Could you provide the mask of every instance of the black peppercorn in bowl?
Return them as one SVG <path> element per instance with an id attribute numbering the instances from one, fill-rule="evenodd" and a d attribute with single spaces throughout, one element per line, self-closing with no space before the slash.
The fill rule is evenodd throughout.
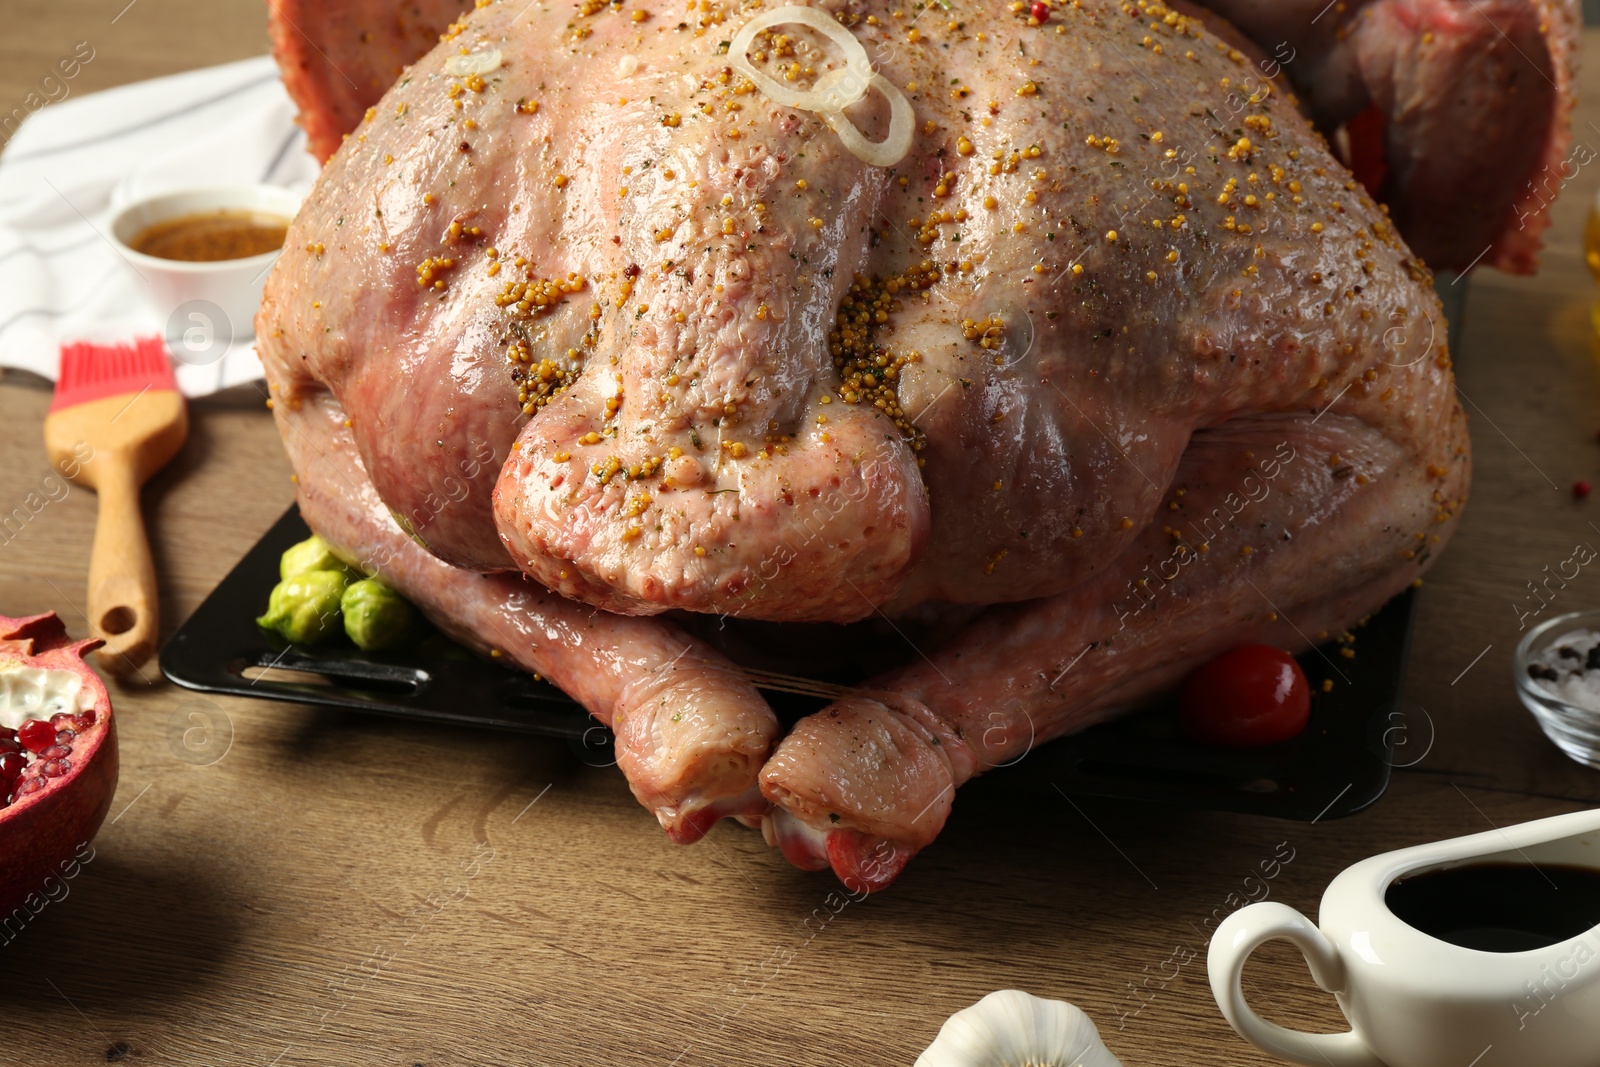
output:
<path id="1" fill-rule="evenodd" d="M 1513 659 L 1514 682 L 1519 696 L 1547 735 L 1569 758 L 1600 769 L 1600 610 L 1588 610 L 1556 616 L 1531 629 L 1518 644 Z"/>

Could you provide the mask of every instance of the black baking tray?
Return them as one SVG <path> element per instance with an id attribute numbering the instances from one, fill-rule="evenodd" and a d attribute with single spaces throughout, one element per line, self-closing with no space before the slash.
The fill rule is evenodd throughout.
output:
<path id="1" fill-rule="evenodd" d="M 1359 631 L 1358 656 L 1348 659 L 1337 644 L 1314 649 L 1299 658 L 1314 691 L 1311 724 L 1301 738 L 1257 750 L 1197 746 L 1181 736 L 1175 705 L 1154 706 L 1038 747 L 1015 765 L 992 771 L 986 788 L 1102 796 L 1314 821 L 1351 815 L 1377 801 L 1389 782 L 1415 595 L 1409 590 L 1374 615 Z M 310 649 L 284 643 L 254 625 L 277 581 L 281 552 L 311 533 L 292 507 L 243 558 L 162 649 L 161 672 L 176 684 L 194 690 L 562 738 L 591 763 L 609 763 L 610 733 L 556 687 L 521 671 L 478 658 L 436 635 L 397 653 L 365 653 L 346 643 Z M 792 719 L 822 706 L 780 692 L 767 694 L 781 718 Z M 1335 682 L 1331 692 L 1319 693 L 1324 678 Z"/>

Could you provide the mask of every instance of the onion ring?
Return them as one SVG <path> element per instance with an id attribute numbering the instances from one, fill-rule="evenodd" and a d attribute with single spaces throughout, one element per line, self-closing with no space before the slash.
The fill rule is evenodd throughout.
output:
<path id="1" fill-rule="evenodd" d="M 884 95 L 891 105 L 890 129 L 882 142 L 869 141 L 842 111 L 823 112 L 823 117 L 839 137 L 845 148 L 858 158 L 870 165 L 887 168 L 899 163 L 909 152 L 914 137 L 915 123 L 914 111 L 909 101 L 901 90 L 882 75 L 874 73 L 869 85 Z"/>
<path id="2" fill-rule="evenodd" d="M 892 167 L 909 152 L 915 133 L 915 113 L 902 90 L 874 70 L 862 43 L 844 27 L 820 9 L 798 5 L 789 5 L 758 14 L 743 26 L 728 47 L 733 66 L 753 82 L 767 96 L 780 105 L 819 113 L 855 157 L 873 166 Z M 847 66 L 826 71 L 809 90 L 790 89 L 757 69 L 747 55 L 758 33 L 773 26 L 791 23 L 808 26 L 837 44 L 844 54 Z M 891 105 L 890 130 L 882 142 L 869 141 L 843 112 L 876 88 Z"/>
<path id="3" fill-rule="evenodd" d="M 801 5 L 789 5 L 761 13 L 745 24 L 730 43 L 729 52 L 734 67 L 756 84 L 763 93 L 780 105 L 815 112 L 841 110 L 865 96 L 874 72 L 864 47 L 857 38 L 830 16 L 819 9 Z M 814 89 L 798 90 L 787 87 L 755 68 L 748 58 L 748 51 L 758 33 L 773 26 L 784 24 L 804 25 L 817 31 L 838 46 L 844 52 L 847 71 L 856 77 L 842 79 L 824 93 Z"/>

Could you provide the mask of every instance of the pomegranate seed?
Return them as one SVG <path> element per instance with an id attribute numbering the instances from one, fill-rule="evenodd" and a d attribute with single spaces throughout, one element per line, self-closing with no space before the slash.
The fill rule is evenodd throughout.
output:
<path id="1" fill-rule="evenodd" d="M 53 758 L 44 763 L 42 767 L 42 773 L 44 777 L 57 778 L 64 776 L 71 768 L 71 760 L 64 758 Z"/>
<path id="2" fill-rule="evenodd" d="M 14 797 L 28 796 L 41 790 L 45 787 L 45 780 L 39 776 L 23 780 L 14 791 Z"/>
<path id="3" fill-rule="evenodd" d="M 94 725 L 96 721 L 96 716 L 93 708 L 77 714 L 74 719 L 74 725 L 76 729 L 80 731 L 85 730 Z"/>
<path id="4" fill-rule="evenodd" d="M 1051 10 L 1049 4 L 1041 0 L 1036 0 L 1031 6 L 1029 11 L 1031 18 L 1040 24 L 1044 23 L 1049 20 Z"/>
<path id="5" fill-rule="evenodd" d="M 10 728 L 0 726 L 0 742 L 7 741 L 15 741 L 16 737 L 16 731 Z"/>
<path id="6" fill-rule="evenodd" d="M 17 780 L 28 765 L 26 757 L 14 752 L 0 754 L 0 781 L 9 785 Z"/>
<path id="7" fill-rule="evenodd" d="M 11 753 L 18 753 L 22 751 L 22 746 L 14 739 L 0 739 L 0 753 L 10 752 Z"/>
<path id="8" fill-rule="evenodd" d="M 1588 497 L 1592 490 L 1591 484 L 1585 480 L 1578 480 L 1573 483 L 1572 489 L 1572 493 L 1575 499 L 1583 499 Z"/>
<path id="9" fill-rule="evenodd" d="M 70 755 L 72 750 L 69 746 L 57 745 L 51 745 L 37 754 L 39 758 L 45 760 L 49 760 L 58 759 Z"/>
<path id="10" fill-rule="evenodd" d="M 54 742 L 56 731 L 49 723 L 41 720 L 30 719 L 22 723 L 18 731 L 18 737 L 24 747 L 36 753 L 50 746 Z"/>
<path id="11" fill-rule="evenodd" d="M 58 730 L 55 736 L 55 741 L 56 745 L 69 745 L 76 737 L 76 732 L 70 728 Z"/>
<path id="12" fill-rule="evenodd" d="M 50 721 L 51 725 L 56 727 L 58 730 L 71 725 L 73 717 L 70 713 L 62 713 L 51 716 Z"/>

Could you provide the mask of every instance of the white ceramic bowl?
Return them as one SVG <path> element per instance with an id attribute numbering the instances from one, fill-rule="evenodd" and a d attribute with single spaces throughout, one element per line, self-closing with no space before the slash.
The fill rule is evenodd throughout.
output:
<path id="1" fill-rule="evenodd" d="M 189 262 L 152 257 L 134 250 L 129 243 L 147 227 L 179 217 L 219 211 L 240 211 L 292 220 L 298 212 L 301 199 L 298 193 L 276 186 L 259 185 L 203 188 L 162 194 L 129 202 L 112 214 L 108 236 L 133 272 L 150 308 L 164 323 L 169 347 L 180 360 L 193 363 L 213 362 L 224 354 L 233 339 L 252 337 L 254 316 L 259 306 L 264 281 L 279 252 L 275 251 L 241 259 L 204 262 Z"/>

